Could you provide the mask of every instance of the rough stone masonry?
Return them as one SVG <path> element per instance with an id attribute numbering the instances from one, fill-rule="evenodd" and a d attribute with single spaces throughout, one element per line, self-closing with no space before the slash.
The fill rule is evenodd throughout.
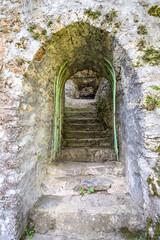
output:
<path id="1" fill-rule="evenodd" d="M 19 240 L 27 224 L 27 218 L 29 210 L 41 195 L 41 182 L 46 173 L 46 167 L 50 160 L 51 145 L 53 138 L 54 96 L 54 78 L 66 58 L 70 62 L 68 78 L 80 70 L 90 69 L 103 75 L 103 69 L 97 67 L 103 52 L 111 60 L 116 71 L 117 79 L 117 101 L 120 130 L 120 158 L 126 167 L 126 175 L 130 193 L 137 204 L 143 206 L 146 222 L 146 230 L 150 239 L 158 239 L 160 232 L 160 182 L 159 178 L 160 168 L 160 62 L 160 21 L 159 14 L 160 8 L 158 0 L 147 1 L 137 0 L 133 1 L 129 0 L 85 0 L 81 1 L 71 0 L 34 0 L 27 1 L 13 0 L 0 0 L 0 84 L 1 88 L 0 95 L 0 200 L 0 240 Z"/>

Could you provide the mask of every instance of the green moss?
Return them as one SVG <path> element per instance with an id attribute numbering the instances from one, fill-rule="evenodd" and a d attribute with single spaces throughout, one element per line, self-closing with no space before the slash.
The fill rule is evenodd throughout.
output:
<path id="1" fill-rule="evenodd" d="M 149 184 L 152 188 L 152 193 L 149 194 L 149 196 L 153 197 L 157 196 L 156 197 L 160 198 L 160 196 L 157 191 L 157 188 L 154 182 L 154 180 L 155 179 L 151 178 L 150 174 L 149 177 L 147 179 L 148 186 Z"/>
<path id="2" fill-rule="evenodd" d="M 28 73 L 24 72 L 23 75 L 25 77 L 29 76 L 28 75 Z"/>
<path id="3" fill-rule="evenodd" d="M 136 23 L 140 21 L 138 19 L 134 19 L 135 24 Z"/>
<path id="4" fill-rule="evenodd" d="M 159 49 L 155 49 L 155 47 L 151 46 L 150 48 L 146 48 L 144 51 L 144 56 L 143 54 L 142 58 L 145 63 L 148 63 L 152 65 L 158 65 L 160 62 L 160 47 Z"/>
<path id="5" fill-rule="evenodd" d="M 134 67 L 140 67 L 141 65 L 140 66 L 140 61 L 137 61 L 136 64 L 133 64 Z"/>
<path id="6" fill-rule="evenodd" d="M 150 240 L 151 238 L 149 232 L 149 228 L 152 227 L 153 223 L 153 220 L 148 217 L 146 221 L 146 228 L 147 236 L 147 240 Z"/>
<path id="7" fill-rule="evenodd" d="M 157 152 L 160 157 L 160 144 L 157 149 L 154 151 Z"/>
<path id="8" fill-rule="evenodd" d="M 88 14 L 88 17 L 90 17 L 94 19 L 97 19 L 100 15 L 101 17 L 101 12 L 98 10 L 94 11 L 93 12 L 91 8 L 87 9 L 85 9 L 84 12 L 87 16 Z"/>
<path id="9" fill-rule="evenodd" d="M 154 223 L 152 219 L 151 218 L 147 218 L 146 225 L 147 236 L 147 240 L 159 240 L 160 234 L 160 222 L 158 220 Z M 150 227 L 153 228 L 154 234 L 154 235 L 152 238 L 149 233 L 149 229 Z"/>
<path id="10" fill-rule="evenodd" d="M 148 14 L 152 16 L 159 17 L 160 17 L 160 7 L 158 5 L 154 5 L 148 10 Z"/>
<path id="11" fill-rule="evenodd" d="M 153 88 L 155 90 L 160 90 L 160 86 L 159 88 L 156 84 Z"/>
<path id="12" fill-rule="evenodd" d="M 51 19 L 49 22 L 48 20 L 47 27 L 50 27 L 52 23 Z"/>
<path id="13" fill-rule="evenodd" d="M 138 50 L 143 51 L 143 50 L 146 46 L 146 39 L 143 37 L 139 39 L 137 44 Z"/>
<path id="14" fill-rule="evenodd" d="M 160 101 L 156 100 L 156 99 L 149 95 L 147 95 L 146 100 L 146 104 L 142 106 L 144 107 L 142 108 L 148 109 L 146 110 L 151 111 L 155 109 L 155 108 L 160 106 Z"/>
<path id="15" fill-rule="evenodd" d="M 27 30 L 30 32 L 34 32 L 34 31 L 36 27 L 36 25 L 35 24 L 31 24 L 28 28 Z"/>
<path id="16" fill-rule="evenodd" d="M 46 35 L 47 31 L 46 29 L 42 29 L 42 31 L 41 29 L 42 35 Z"/>
<path id="17" fill-rule="evenodd" d="M 34 39 L 38 39 L 39 35 L 40 35 L 39 32 L 35 32 L 32 36 Z"/>
<path id="18" fill-rule="evenodd" d="M 59 24 L 60 22 L 60 17 L 60 16 L 56 18 L 58 19 L 56 19 Z"/>
<path id="19" fill-rule="evenodd" d="M 145 35 L 149 33 L 148 32 L 146 26 L 142 24 L 141 23 L 138 27 L 137 33 L 141 35 Z"/>
<path id="20" fill-rule="evenodd" d="M 114 18 L 118 16 L 117 13 L 117 11 L 113 8 L 112 8 L 108 11 L 110 12 L 107 12 L 105 16 L 106 16 L 106 20 L 109 22 L 112 22 Z"/>
<path id="21" fill-rule="evenodd" d="M 141 230 L 135 231 L 133 232 L 129 231 L 127 227 L 122 227 L 119 231 L 119 232 L 123 238 L 130 239 L 138 239 L 142 236 L 144 236 L 144 232 Z"/>

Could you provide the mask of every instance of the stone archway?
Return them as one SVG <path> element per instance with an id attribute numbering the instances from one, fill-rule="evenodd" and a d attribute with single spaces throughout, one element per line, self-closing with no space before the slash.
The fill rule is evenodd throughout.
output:
<path id="1" fill-rule="evenodd" d="M 21 114 L 20 118 L 23 125 L 23 130 L 19 136 L 19 140 L 22 144 L 23 149 L 21 151 L 23 161 L 21 167 L 25 169 L 25 177 L 19 182 L 20 190 L 20 194 L 22 198 L 20 214 L 23 217 L 21 223 L 17 217 L 19 229 L 23 229 L 26 223 L 27 215 L 29 209 L 35 203 L 37 198 L 41 196 L 41 183 L 46 171 L 47 164 L 50 163 L 53 138 L 53 120 L 55 112 L 54 105 L 54 78 L 58 73 L 61 66 L 63 65 L 64 61 L 68 61 L 68 70 L 66 74 L 67 79 L 79 71 L 86 69 L 90 69 L 96 72 L 100 76 L 105 76 L 102 57 L 106 56 L 113 64 L 117 72 L 117 76 L 119 79 L 119 73 L 118 69 L 122 67 L 121 81 L 118 82 L 118 108 L 120 132 L 120 148 L 121 150 L 120 159 L 126 166 L 126 172 L 131 194 L 138 204 L 143 203 L 139 169 L 137 160 L 137 156 L 141 150 L 141 144 L 143 143 L 141 127 L 136 119 L 135 113 L 137 113 L 137 109 L 129 105 L 130 99 L 139 97 L 141 89 L 140 90 L 139 80 L 134 72 L 134 70 L 125 50 L 119 45 L 118 40 L 114 38 L 112 34 L 98 28 L 91 26 L 87 23 L 77 22 L 52 35 L 48 41 L 39 49 L 28 69 L 28 75 L 24 82 L 24 96 L 21 100 L 21 107 L 23 107 L 23 101 L 29 105 L 30 110 L 24 114 Z M 29 186 L 25 186 L 24 182 L 28 182 Z M 132 135 L 129 135 L 129 129 Z M 28 196 L 32 196 L 30 199 Z"/>

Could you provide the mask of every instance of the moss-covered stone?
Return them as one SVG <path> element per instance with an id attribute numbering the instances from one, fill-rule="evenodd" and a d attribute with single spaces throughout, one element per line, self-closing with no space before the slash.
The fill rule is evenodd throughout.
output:
<path id="1" fill-rule="evenodd" d="M 160 144 L 157 149 L 154 151 L 157 152 L 160 157 Z"/>
<path id="2" fill-rule="evenodd" d="M 131 239 L 129 240 L 134 239 L 139 239 L 140 237 L 144 237 L 145 236 L 145 232 L 141 230 L 135 231 L 134 232 L 128 231 L 130 230 L 126 227 L 122 227 L 119 231 L 119 232 L 123 238 L 127 239 Z"/>
<path id="3" fill-rule="evenodd" d="M 158 193 L 156 185 L 154 181 L 153 177 L 152 177 L 149 175 L 148 179 L 147 177 L 147 182 L 150 187 L 151 185 L 151 193 L 150 191 L 149 196 L 154 197 L 155 197 L 155 196 L 160 198 L 160 194 Z M 158 183 L 160 182 L 156 181 L 158 185 L 160 184 Z"/>
<path id="4" fill-rule="evenodd" d="M 142 57 L 142 59 L 145 63 L 149 63 L 149 64 L 154 66 L 159 64 L 160 62 L 160 48 L 158 49 L 157 49 L 153 46 L 149 47 L 151 48 L 146 48 L 144 51 L 144 53 Z"/>
<path id="5" fill-rule="evenodd" d="M 159 17 L 160 17 L 160 9 L 159 5 L 154 5 L 148 10 L 148 14 L 152 16 Z"/>
<path id="6" fill-rule="evenodd" d="M 155 108 L 160 106 L 160 101 L 149 95 L 147 95 L 146 100 L 146 104 L 142 106 L 149 111 L 153 111 Z"/>
<path id="7" fill-rule="evenodd" d="M 157 220 L 155 223 L 151 218 L 147 218 L 146 224 L 147 240 L 159 240 L 160 238 L 160 222 Z M 154 233 L 154 236 L 151 237 L 150 234 L 150 228 L 152 228 Z"/>

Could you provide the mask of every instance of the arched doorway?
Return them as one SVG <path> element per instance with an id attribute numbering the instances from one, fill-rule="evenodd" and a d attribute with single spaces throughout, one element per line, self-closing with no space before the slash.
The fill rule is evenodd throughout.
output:
<path id="1" fill-rule="evenodd" d="M 140 126 L 138 125 L 137 131 L 134 132 L 135 126 L 135 118 L 136 109 L 130 109 L 129 100 L 136 96 L 139 97 L 140 89 L 138 82 L 135 82 L 136 77 L 134 73 L 132 65 L 129 61 L 126 64 L 127 55 L 124 50 L 117 42 L 113 35 L 108 32 L 92 26 L 87 23 L 81 23 L 77 22 L 69 26 L 54 34 L 39 50 L 35 56 L 33 61 L 30 65 L 28 71 L 28 76 L 25 80 L 24 86 L 30 85 L 30 90 L 25 92 L 25 95 L 29 102 L 34 108 L 34 114 L 38 117 L 34 119 L 35 124 L 31 129 L 32 139 L 37 147 L 37 154 L 43 156 L 40 161 L 35 161 L 35 167 L 37 176 L 36 189 L 40 189 L 41 184 L 48 164 L 51 162 L 51 155 L 57 152 L 52 151 L 54 142 L 57 138 L 57 143 L 60 143 L 59 138 L 62 136 L 54 131 L 54 116 L 57 116 L 57 122 L 63 120 L 56 112 L 55 102 L 61 106 L 59 99 L 59 97 L 62 93 L 63 87 L 57 91 L 54 78 L 64 73 L 65 78 L 62 77 L 62 83 L 78 72 L 86 69 L 94 71 L 100 77 L 106 77 L 103 59 L 105 55 L 113 65 L 116 71 L 118 81 L 117 92 L 119 135 L 119 142 L 120 156 L 119 160 L 126 168 L 126 176 L 129 187 L 129 191 L 134 199 L 139 205 L 143 202 L 140 179 L 139 169 L 137 159 L 137 155 L 139 152 L 139 148 L 135 148 L 135 144 L 137 144 L 137 138 L 140 139 L 142 132 Z M 121 55 L 115 56 L 115 49 L 119 48 L 123 53 L 121 58 L 125 62 L 120 79 L 119 70 L 121 64 L 119 59 Z M 42 191 L 40 191 L 34 195 L 33 201 L 28 203 L 28 209 L 32 205 L 36 198 L 42 195 Z M 28 113 L 27 118 L 32 120 L 33 111 Z M 132 136 L 129 135 L 129 129 L 132 129 Z M 58 152 L 60 149 L 60 145 L 57 145 Z M 57 132 L 59 128 L 62 124 L 58 124 Z M 62 66 L 64 66 L 61 72 L 59 72 Z M 26 143 L 24 150 L 28 147 Z M 62 109 L 58 110 L 59 114 Z M 56 96 L 58 96 L 56 101 Z"/>

